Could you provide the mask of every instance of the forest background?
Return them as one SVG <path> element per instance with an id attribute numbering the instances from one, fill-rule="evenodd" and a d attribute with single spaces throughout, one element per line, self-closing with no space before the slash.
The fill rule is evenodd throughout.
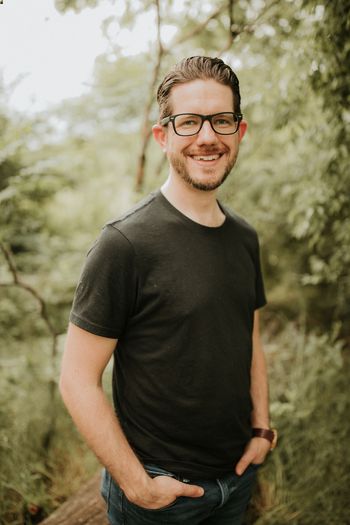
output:
<path id="1" fill-rule="evenodd" d="M 180 0 L 124 0 L 116 15 L 105 20 L 103 28 L 110 48 L 96 59 L 93 82 L 88 93 L 30 117 L 9 109 L 7 89 L 0 85 L 0 204 L 1 246 L 0 257 L 1 328 L 0 381 L 0 522 L 4 524 L 37 523 L 62 502 L 100 467 L 82 442 L 62 404 L 56 387 L 70 306 L 85 254 L 104 224 L 161 184 L 166 176 L 166 161 L 151 139 L 150 130 L 157 117 L 155 90 L 163 74 L 182 57 L 197 54 L 220 56 L 236 70 L 240 80 L 244 114 L 250 124 L 235 169 L 220 192 L 221 199 L 249 221 L 259 232 L 269 305 L 262 312 L 263 335 L 270 371 L 272 424 L 279 429 L 280 443 L 259 473 L 259 482 L 246 524 L 345 525 L 350 523 L 349 495 L 350 477 L 350 402 L 348 390 L 349 356 L 350 252 L 349 145 L 350 25 L 349 0 Z M 152 42 L 144 26 L 144 51 L 136 56 L 124 57 L 112 34 L 141 22 L 144 13 L 152 13 L 157 36 Z M 98 4 L 98 0 L 56 0 L 56 8 L 64 15 L 71 9 L 78 11 Z"/>

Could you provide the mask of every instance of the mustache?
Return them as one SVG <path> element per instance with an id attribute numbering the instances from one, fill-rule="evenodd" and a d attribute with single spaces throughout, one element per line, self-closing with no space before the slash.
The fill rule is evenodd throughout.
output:
<path id="1" fill-rule="evenodd" d="M 190 150 L 189 151 L 185 151 L 186 154 L 192 156 L 215 155 L 219 155 L 223 154 L 227 152 L 227 149 L 220 148 L 210 148 L 206 147 L 206 148 L 199 149 L 194 151 Z"/>

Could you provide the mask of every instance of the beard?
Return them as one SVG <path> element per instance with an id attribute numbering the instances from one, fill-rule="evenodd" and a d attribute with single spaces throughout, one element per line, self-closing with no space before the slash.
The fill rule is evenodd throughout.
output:
<path id="1" fill-rule="evenodd" d="M 236 162 L 238 154 L 238 150 L 233 157 L 227 161 L 226 165 L 221 175 L 217 175 L 214 180 L 203 181 L 194 179 L 189 172 L 184 158 L 180 157 L 180 155 L 170 154 L 169 157 L 169 162 L 178 175 L 182 178 L 182 180 L 194 188 L 203 191 L 213 191 L 222 185 L 230 173 Z M 216 168 L 209 168 L 202 167 L 203 173 L 209 177 L 215 176 L 216 172 Z"/>

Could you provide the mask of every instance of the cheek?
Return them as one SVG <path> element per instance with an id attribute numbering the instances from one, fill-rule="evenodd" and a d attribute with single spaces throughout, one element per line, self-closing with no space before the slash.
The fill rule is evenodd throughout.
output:
<path id="1" fill-rule="evenodd" d="M 235 138 L 234 140 L 228 141 L 225 143 L 227 147 L 230 151 L 231 155 L 235 155 L 238 149 L 239 145 L 239 141 Z"/>
<path id="2" fill-rule="evenodd" d="M 171 154 L 175 153 L 176 154 L 186 153 L 187 148 L 189 148 L 194 140 L 189 140 L 189 138 L 184 138 L 178 137 L 171 140 L 169 140 L 166 146 L 166 152 Z"/>

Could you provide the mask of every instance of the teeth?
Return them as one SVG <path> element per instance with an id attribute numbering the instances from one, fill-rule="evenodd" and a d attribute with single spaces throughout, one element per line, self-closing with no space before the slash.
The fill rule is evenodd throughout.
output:
<path id="1" fill-rule="evenodd" d="M 221 156 L 219 155 L 209 155 L 207 156 L 193 156 L 193 159 L 196 160 L 202 160 L 207 161 L 216 160 Z"/>

